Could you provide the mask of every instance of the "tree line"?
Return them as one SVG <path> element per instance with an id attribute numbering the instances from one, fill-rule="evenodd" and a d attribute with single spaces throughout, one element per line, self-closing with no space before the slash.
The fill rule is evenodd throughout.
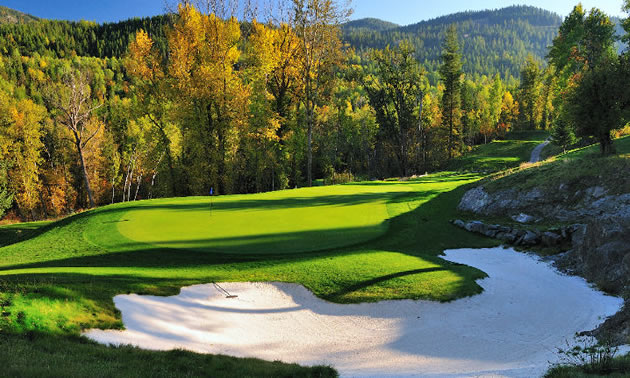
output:
<path id="1" fill-rule="evenodd" d="M 597 8 L 586 11 L 579 3 L 564 20 L 547 54 L 547 65 L 543 67 L 533 59 L 528 60 L 522 71 L 520 88 L 521 108 L 521 117 L 528 129 L 546 129 L 551 131 L 552 141 L 561 147 L 566 151 L 570 146 L 598 142 L 604 155 L 614 153 L 613 136 L 625 128 L 630 118 L 630 92 L 627 82 L 630 77 L 630 55 L 618 46 L 620 42 L 626 44 L 629 40 L 630 24 L 627 18 L 621 22 L 626 34 L 620 37 L 615 24 L 612 19 Z M 630 3 L 626 0 L 623 7 L 626 12 L 630 12 Z"/>
<path id="2" fill-rule="evenodd" d="M 361 179 L 409 176 L 439 169 L 477 144 L 484 143 L 519 128 L 538 127 L 539 106 L 528 103 L 528 84 L 507 85 L 498 73 L 491 77 L 465 74 L 461 49 L 461 35 L 455 27 L 449 28 L 441 45 L 439 80 L 433 85 L 426 69 L 417 59 L 414 45 L 406 42 L 361 54 L 344 46 L 340 27 L 350 10 L 333 0 L 287 0 L 285 18 L 262 23 L 253 18 L 240 21 L 228 13 L 188 2 L 180 4 L 171 25 L 164 29 L 164 46 L 146 30 L 137 31 L 122 58 L 20 54 L 17 48 L 0 57 L 0 206 L 25 220 L 59 216 L 84 208 L 116 202 L 163 197 L 258 192 Z"/>

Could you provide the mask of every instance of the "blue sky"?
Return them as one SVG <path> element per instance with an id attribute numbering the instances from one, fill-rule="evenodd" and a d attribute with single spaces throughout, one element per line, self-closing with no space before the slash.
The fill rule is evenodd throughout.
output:
<path id="1" fill-rule="evenodd" d="M 515 4 L 527 4 L 550 10 L 564 16 L 569 13 L 578 0 L 524 0 L 520 1 L 488 0 L 353 0 L 353 6 L 355 13 L 352 18 L 374 17 L 405 25 L 464 10 L 476 10 L 500 8 Z M 0 0 L 0 4 L 12 8 L 44 18 L 76 20 L 85 19 L 101 22 L 122 20 L 133 17 L 150 16 L 163 13 L 165 0 Z M 584 8 L 598 7 L 610 15 L 623 16 L 621 10 L 622 0 L 582 0 Z"/>

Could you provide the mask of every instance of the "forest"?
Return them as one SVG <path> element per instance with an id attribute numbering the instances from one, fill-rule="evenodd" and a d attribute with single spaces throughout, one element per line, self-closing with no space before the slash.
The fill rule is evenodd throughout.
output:
<path id="1" fill-rule="evenodd" d="M 581 138 L 596 138 L 605 154 L 613 151 L 611 132 L 625 126 L 628 92 L 622 84 L 629 74 L 627 56 L 617 53 L 615 26 L 601 11 L 576 8 L 557 29 L 555 16 L 527 7 L 512 7 L 501 13 L 514 24 L 531 26 L 532 38 L 552 38 L 545 65 L 527 45 L 516 50 L 509 66 L 494 65 L 483 75 L 475 66 L 487 67 L 474 56 L 490 56 L 487 51 L 501 51 L 498 44 L 470 53 L 465 47 L 473 29 L 493 34 L 477 22 L 467 21 L 467 12 L 445 20 L 446 27 L 426 23 L 427 35 L 415 26 L 408 27 L 411 38 L 396 34 L 401 43 L 382 45 L 362 27 L 344 28 L 351 10 L 332 0 L 280 0 L 287 11 L 270 21 L 257 22 L 257 14 L 239 14 L 225 6 L 218 9 L 189 2 L 180 4 L 174 13 L 154 18 L 136 19 L 116 24 L 38 20 L 2 24 L 0 34 L 0 213 L 19 219 L 54 218 L 97 205 L 161 197 L 259 192 L 364 179 L 411 176 L 447 167 L 452 159 L 513 130 L 550 129 L 556 142 L 566 148 Z M 502 43 L 516 43 L 508 36 Z M 513 79 L 515 67 L 520 80 Z"/>

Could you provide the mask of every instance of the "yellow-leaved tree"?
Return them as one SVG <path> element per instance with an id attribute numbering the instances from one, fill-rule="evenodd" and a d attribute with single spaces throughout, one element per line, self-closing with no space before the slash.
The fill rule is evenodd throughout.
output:
<path id="1" fill-rule="evenodd" d="M 216 193 L 232 193 L 233 169 L 240 136 L 247 119 L 249 92 L 235 68 L 241 53 L 238 47 L 241 40 L 240 24 L 234 17 L 224 20 L 212 14 L 203 14 L 187 3 L 178 7 L 179 16 L 172 30 L 168 33 L 169 49 L 168 75 L 171 79 L 180 116 L 186 125 L 183 130 L 184 148 L 187 152 L 186 159 L 183 163 L 188 169 L 189 191 L 194 194 L 207 194 L 210 188 L 215 188 Z"/>
<path id="2" fill-rule="evenodd" d="M 41 185 L 39 177 L 40 171 L 40 164 L 42 163 L 41 152 L 43 145 L 41 141 L 42 131 L 42 122 L 46 115 L 46 109 L 27 99 L 17 100 L 4 91 L 0 91 L 0 154 L 8 169 L 8 179 L 11 191 L 15 194 L 15 198 L 21 215 L 26 218 L 36 218 L 35 212 L 41 201 L 40 192 Z"/>

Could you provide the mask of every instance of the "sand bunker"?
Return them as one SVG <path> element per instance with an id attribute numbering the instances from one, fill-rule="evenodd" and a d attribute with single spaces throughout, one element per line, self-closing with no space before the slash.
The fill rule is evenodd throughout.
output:
<path id="1" fill-rule="evenodd" d="M 421 301 L 387 301 L 373 304 L 341 305 L 322 301 L 300 285 L 281 283 L 228 283 L 220 285 L 239 297 L 229 300 L 211 284 L 183 288 L 180 295 L 172 297 L 121 295 L 114 298 L 117 308 L 121 310 L 126 331 L 89 330 L 85 335 L 99 342 L 113 344 L 132 344 L 143 348 L 164 350 L 178 348 L 201 352 L 295 362 L 306 365 L 327 364 L 334 366 L 344 376 L 504 376 L 529 377 L 543 375 L 550 363 L 557 360 L 556 347 L 562 347 L 577 332 L 592 329 L 621 308 L 622 300 L 594 291 L 582 278 L 563 276 L 536 258 L 507 248 L 450 250 L 445 252 L 448 260 L 476 267 L 486 272 L 490 277 L 478 282 L 485 290 L 482 294 L 448 303 Z"/>

